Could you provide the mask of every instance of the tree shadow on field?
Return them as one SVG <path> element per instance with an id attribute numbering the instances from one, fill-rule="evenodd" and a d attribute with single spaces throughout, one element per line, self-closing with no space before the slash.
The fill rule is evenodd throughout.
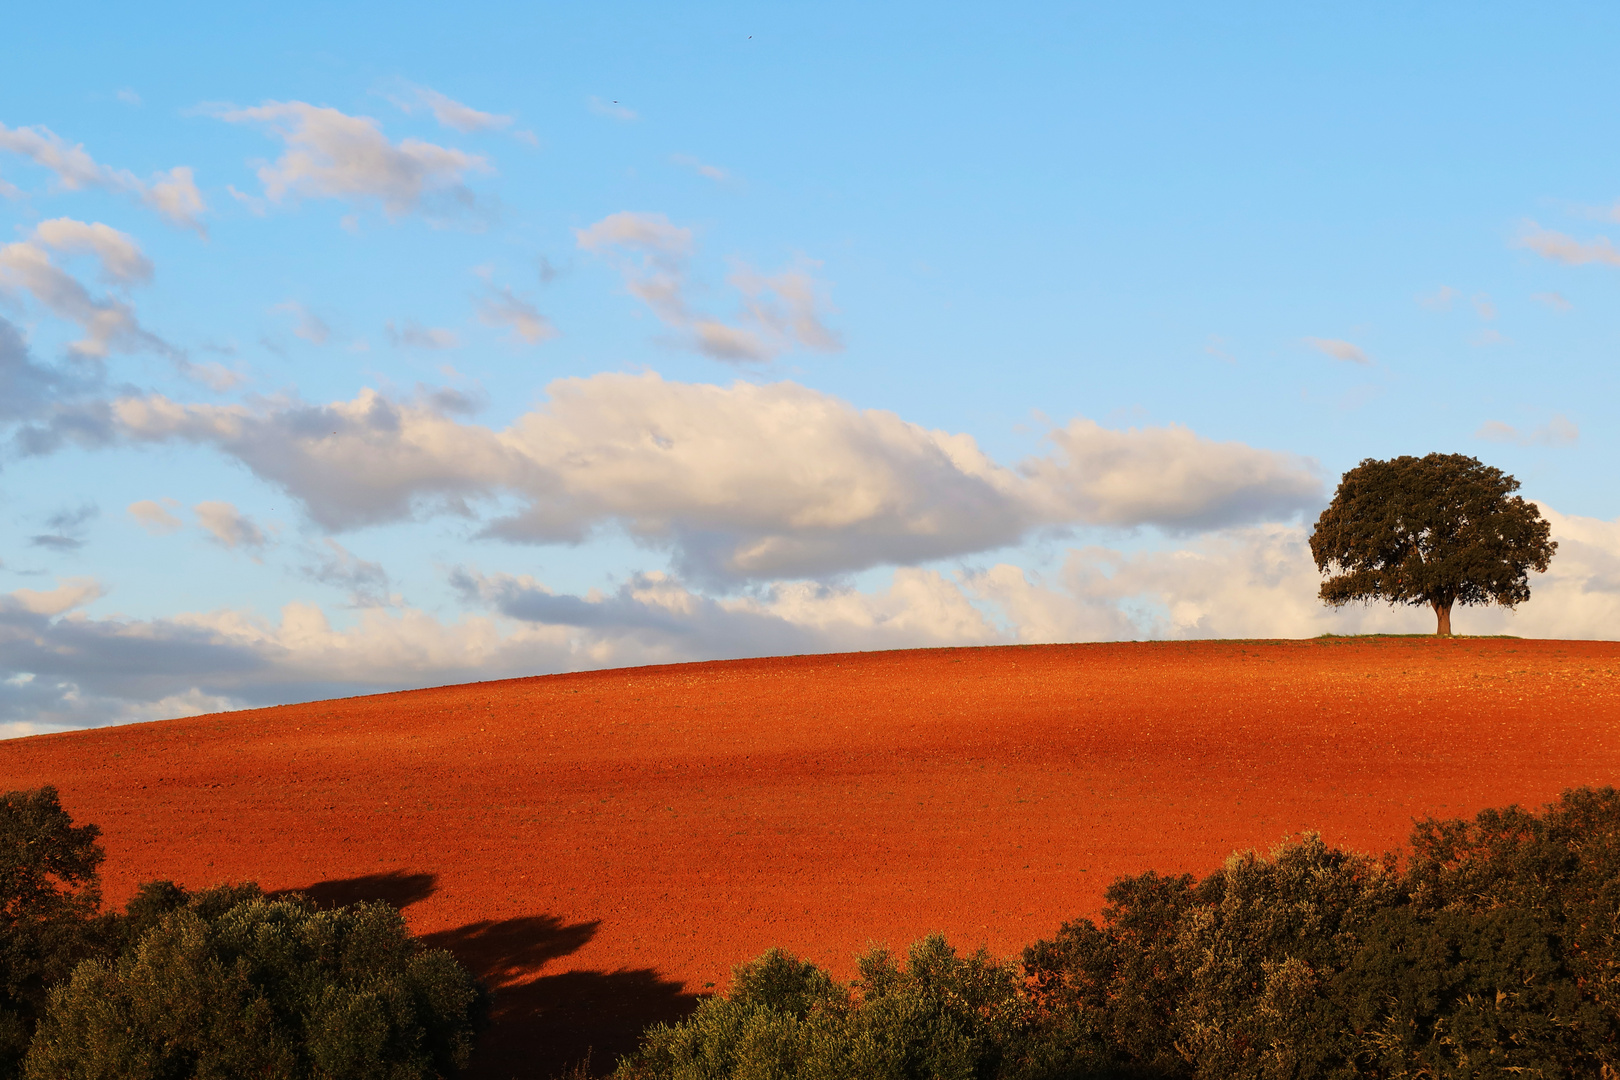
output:
<path id="1" fill-rule="evenodd" d="M 297 890 L 283 890 L 288 893 L 296 892 L 308 897 L 321 909 L 330 909 L 355 903 L 383 901 L 402 909 L 427 898 L 436 890 L 437 875 L 430 873 L 411 873 L 396 871 L 319 882 Z"/>
<path id="2" fill-rule="evenodd" d="M 575 953 L 597 935 L 600 920 L 569 923 L 552 915 L 534 915 L 481 922 L 420 936 L 427 947 L 448 950 L 493 992 L 492 1026 L 481 1035 L 466 1077 L 470 1080 L 549 1080 L 590 1056 L 594 1072 L 609 1072 L 617 1058 L 633 1049 L 647 1026 L 686 1017 L 700 999 L 650 969 L 542 974 L 545 964 Z M 388 872 L 320 882 L 295 890 L 326 909 L 363 901 L 385 901 L 401 909 L 432 896 L 438 881 L 434 873 Z"/>
<path id="3" fill-rule="evenodd" d="M 542 915 L 476 923 L 423 936 L 425 945 L 449 950 L 494 992 L 493 1025 L 481 1036 L 466 1076 L 474 1080 L 548 1080 L 590 1055 L 595 1072 L 605 1073 L 619 1056 L 633 1049 L 647 1026 L 688 1016 L 699 999 L 650 969 L 566 972 L 550 976 L 539 973 L 545 963 L 574 953 L 597 934 L 600 920 L 569 924 L 554 916 Z"/>

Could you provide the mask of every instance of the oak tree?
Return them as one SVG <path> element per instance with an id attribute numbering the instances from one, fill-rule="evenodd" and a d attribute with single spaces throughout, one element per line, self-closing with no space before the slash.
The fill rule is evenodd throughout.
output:
<path id="1" fill-rule="evenodd" d="M 1326 577 L 1319 598 L 1336 607 L 1358 600 L 1431 606 L 1437 617 L 1437 635 L 1450 635 L 1452 605 L 1496 603 L 1510 608 L 1529 599 L 1528 571 L 1545 572 L 1558 545 L 1549 539 L 1550 527 L 1537 506 L 1514 494 L 1520 485 L 1512 476 L 1465 455 L 1432 453 L 1424 457 L 1401 456 L 1387 461 L 1367 459 L 1345 474 L 1330 505 L 1322 513 L 1309 540 L 1314 562 Z"/>

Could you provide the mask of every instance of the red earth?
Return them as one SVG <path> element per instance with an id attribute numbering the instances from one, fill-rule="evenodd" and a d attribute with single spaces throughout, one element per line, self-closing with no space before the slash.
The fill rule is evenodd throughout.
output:
<path id="1" fill-rule="evenodd" d="M 646 1022 L 683 1015 L 701 994 L 725 987 L 730 966 L 777 944 L 850 977 L 853 956 L 875 941 L 902 947 L 930 930 L 1008 956 L 1072 918 L 1096 913 L 1113 878 L 1150 870 L 1207 874 L 1235 849 L 1267 848 L 1299 830 L 1319 830 L 1329 843 L 1372 852 L 1401 847 L 1415 818 L 1463 816 L 1509 802 L 1538 807 L 1571 786 L 1613 784 L 1620 773 L 1620 643 L 1502 639 L 1334 638 L 1312 640 L 1072 645 L 906 651 L 729 661 L 558 675 L 337 700 L 0 742 L 0 779 L 8 790 L 55 783 L 74 819 L 103 827 L 105 898 L 119 906 L 141 881 L 168 878 L 192 887 L 254 879 L 269 890 L 302 889 L 329 903 L 380 897 L 402 906 L 413 930 L 454 951 L 498 991 L 497 1025 L 482 1039 L 473 1075 L 493 1080 L 552 1076 L 593 1048 L 599 1068 L 628 1047 Z"/>

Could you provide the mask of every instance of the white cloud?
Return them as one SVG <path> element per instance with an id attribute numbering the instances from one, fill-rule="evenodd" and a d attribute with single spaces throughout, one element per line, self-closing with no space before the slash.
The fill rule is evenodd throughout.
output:
<path id="1" fill-rule="evenodd" d="M 66 218 L 60 218 L 41 222 L 32 234 L 35 240 L 47 247 L 66 254 L 91 254 L 97 258 L 104 278 L 118 284 L 144 284 L 151 280 L 154 268 L 130 236 L 101 223 L 86 223 Z"/>
<path id="2" fill-rule="evenodd" d="M 1099 547 L 1071 550 L 1057 583 L 1034 582 L 1022 568 L 1004 564 L 970 576 L 963 583 L 972 594 L 1002 611 L 1019 640 L 1031 642 L 1172 638 L 1302 638 L 1328 633 L 1432 633 L 1436 619 L 1426 607 L 1352 604 L 1335 610 L 1316 598 L 1321 579 L 1310 556 L 1306 527 L 1270 524 L 1211 532 L 1178 550 L 1128 553 Z M 1531 575 L 1532 600 L 1512 612 L 1499 607 L 1460 607 L 1453 612 L 1453 625 L 1460 634 L 1517 634 L 1532 637 L 1614 639 L 1620 635 L 1620 523 L 1560 515 L 1543 506 L 1559 548 L 1546 575 Z"/>
<path id="3" fill-rule="evenodd" d="M 144 283 L 151 278 L 152 266 L 129 236 L 102 224 L 89 224 L 65 218 L 41 222 L 29 239 L 0 246 L 0 294 L 26 294 L 55 315 L 77 325 L 85 336 L 69 347 L 79 355 L 100 359 L 112 351 L 136 352 L 144 349 L 175 357 L 175 350 L 141 326 L 134 310 L 126 300 L 111 296 L 94 299 L 79 281 L 55 263 L 51 253 L 92 255 L 97 260 L 102 278 L 120 287 Z"/>
<path id="4" fill-rule="evenodd" d="M 201 215 L 207 210 L 206 205 L 195 183 L 193 169 L 185 166 L 178 166 L 171 169 L 167 175 L 160 174 L 141 192 L 141 199 L 148 206 L 173 223 L 190 227 L 201 233 L 207 233 L 200 223 Z"/>
<path id="5" fill-rule="evenodd" d="M 692 229 L 672 225 L 664 215 L 624 211 L 609 216 L 575 233 L 579 248 L 607 257 L 623 274 L 627 290 L 646 304 L 661 321 L 684 332 L 686 345 L 717 360 L 736 362 L 765 361 L 794 346 L 833 352 L 844 347 L 840 338 L 824 324 L 827 288 L 808 272 L 818 264 L 805 260 L 774 275 L 763 275 L 741 262 L 727 280 L 737 292 L 741 306 L 735 323 L 692 311 L 687 300 L 687 261 L 694 248 Z"/>
<path id="6" fill-rule="evenodd" d="M 494 114 L 474 109 L 439 92 L 425 87 L 410 86 L 404 98 L 395 98 L 395 103 L 409 113 L 420 107 L 426 107 L 440 125 L 463 133 L 502 129 L 510 126 L 514 120 L 511 116 Z"/>
<path id="7" fill-rule="evenodd" d="M 1059 452 L 1055 457 L 1029 459 L 1020 469 L 1036 482 L 1040 497 L 1048 501 L 1044 519 L 1130 527 L 1145 522 L 1176 531 L 1196 530 L 1261 519 L 1284 506 L 1306 506 L 1317 500 L 1322 487 L 1313 467 L 1303 459 L 1234 442 L 1216 443 L 1180 426 L 1123 430 L 1104 428 L 1093 420 L 1077 419 L 1046 436 Z"/>
<path id="8" fill-rule="evenodd" d="M 177 505 L 173 500 L 164 499 L 163 503 L 153 500 L 140 500 L 127 506 L 127 512 L 143 529 L 154 535 L 163 535 L 175 532 L 182 528 L 182 522 L 168 511 Z"/>
<path id="9" fill-rule="evenodd" d="M 1620 252 L 1607 237 L 1598 237 L 1590 241 L 1582 242 L 1562 233 L 1544 229 L 1534 222 L 1528 222 L 1525 231 L 1517 242 L 1518 246 L 1527 247 L 1545 259 L 1569 265 L 1582 265 L 1592 263 L 1620 266 Z"/>
<path id="10" fill-rule="evenodd" d="M 132 173 L 114 169 L 96 162 L 82 145 L 71 145 L 46 127 L 9 128 L 0 123 L 0 149 L 28 158 L 55 174 L 59 186 L 64 190 L 75 191 L 93 188 L 116 190 L 130 190 L 138 188 L 139 182 Z"/>
<path id="11" fill-rule="evenodd" d="M 407 319 L 398 328 L 391 319 L 385 326 L 385 335 L 391 344 L 397 347 L 436 350 L 455 348 L 460 345 L 460 338 L 450 329 L 426 327 L 411 319 Z"/>
<path id="12" fill-rule="evenodd" d="M 678 260 L 690 255 L 693 245 L 692 229 L 671 224 L 665 215 L 622 211 L 608 216 L 586 228 L 575 230 L 578 247 L 599 254 L 616 247 L 631 249 L 662 260 Z"/>
<path id="13" fill-rule="evenodd" d="M 1569 446 L 1579 442 L 1579 427 L 1562 414 L 1555 414 L 1547 424 L 1527 431 L 1521 431 L 1513 426 L 1500 421 L 1486 421 L 1474 434 L 1476 438 L 1494 442 L 1515 444 L 1525 446 Z"/>
<path id="14" fill-rule="evenodd" d="M 478 300 L 479 321 L 488 326 L 508 328 L 514 338 L 533 345 L 558 336 L 557 329 L 533 304 L 517 296 L 510 288 L 486 282 L 486 294 Z"/>
<path id="15" fill-rule="evenodd" d="M 141 96 L 131 88 L 122 88 L 115 93 L 115 97 L 120 101 L 131 106 L 138 107 L 143 104 Z"/>
<path id="16" fill-rule="evenodd" d="M 776 338 L 819 351 L 840 351 L 843 347 L 842 339 L 822 323 L 822 311 L 828 304 L 823 285 L 810 276 L 806 267 L 820 264 L 808 263 L 770 276 L 762 275 L 742 264 L 728 280 L 744 296 L 748 320 L 764 328 Z"/>
<path id="17" fill-rule="evenodd" d="M 473 198 L 463 182 L 468 173 L 492 171 L 484 157 L 410 138 L 391 144 L 374 119 L 296 101 L 270 102 L 251 108 L 222 110 L 215 115 L 228 122 L 263 124 L 284 141 L 288 150 L 277 161 L 259 166 L 258 173 L 269 202 L 280 203 L 291 197 L 332 198 L 362 203 L 376 200 L 392 218 L 422 209 L 433 195 L 447 195 L 453 202 L 470 203 Z"/>
<path id="18" fill-rule="evenodd" d="M 1297 638 L 1329 633 L 1430 633 L 1435 620 L 1427 608 L 1376 604 L 1329 608 L 1316 598 L 1321 578 L 1311 560 L 1304 525 L 1263 524 L 1211 532 L 1176 550 L 1126 552 L 1102 547 L 1073 549 L 1052 582 L 1008 562 L 953 578 L 928 569 L 897 569 L 889 586 L 869 592 L 802 581 L 781 582 L 743 596 L 716 600 L 664 574 L 639 574 L 609 594 L 559 595 L 531 577 L 456 571 L 451 579 L 468 602 L 486 610 L 447 621 L 399 604 L 362 606 L 352 626 L 335 630 L 321 609 L 307 602 L 288 603 L 275 621 L 228 609 L 155 619 L 93 618 L 78 610 L 103 594 L 96 581 L 73 578 L 50 590 L 0 593 L 0 720 L 14 734 L 246 706 L 561 671 L 725 657 L 949 645 L 1127 639 Z M 1512 612 L 1496 607 L 1463 607 L 1452 614 L 1459 633 L 1615 639 L 1620 629 L 1620 522 L 1565 516 L 1543 507 L 1559 549 L 1547 574 L 1532 576 L 1532 599 Z M 381 569 L 335 547 L 332 584 L 359 580 L 379 589 Z"/>
<path id="19" fill-rule="evenodd" d="M 1532 299 L 1547 306 L 1560 313 L 1567 312 L 1573 308 L 1572 303 L 1560 294 L 1555 292 L 1541 292 L 1532 294 Z"/>
<path id="20" fill-rule="evenodd" d="M 242 513 L 231 503 L 220 501 L 204 501 L 192 507 L 199 525 L 220 544 L 229 549 L 243 549 L 251 554 L 262 551 L 269 542 L 269 537 L 250 517 Z"/>
<path id="21" fill-rule="evenodd" d="M 58 186 L 63 190 L 74 191 L 92 188 L 124 193 L 133 196 L 176 226 L 192 229 L 206 236 L 201 218 L 208 208 L 195 184 L 193 170 L 183 165 L 155 175 L 149 183 L 144 183 L 128 170 L 118 170 L 96 162 L 82 145 L 70 145 L 46 127 L 23 127 L 12 129 L 0 123 L 0 149 L 26 157 L 55 174 Z"/>
<path id="22" fill-rule="evenodd" d="M 1307 337 L 1304 341 L 1317 350 L 1335 359 L 1360 365 L 1369 365 L 1373 362 L 1360 347 L 1344 340 Z"/>
<path id="23" fill-rule="evenodd" d="M 703 579 L 779 578 L 833 573 L 886 563 L 904 564 L 1004 546 L 1036 528 L 1075 525 L 1191 529 L 1294 512 L 1320 500 L 1320 484 L 1310 464 L 1288 455 L 1204 439 L 1181 427 L 1112 431 L 1081 419 L 1049 435 L 1056 452 L 1007 468 L 986 457 L 970 436 L 928 430 L 885 411 L 867 410 L 793 383 L 713 385 L 668 382 L 651 373 L 563 379 L 550 384 L 548 401 L 501 431 L 452 419 L 433 400 L 400 404 L 369 390 L 350 401 L 318 406 L 282 401 L 253 406 L 181 404 L 159 396 L 121 399 L 111 406 L 116 429 L 129 441 L 187 440 L 214 446 L 301 501 L 311 518 L 333 530 L 439 512 L 476 515 L 479 505 L 503 496 L 520 499 L 519 511 L 486 524 L 488 534 L 527 543 L 577 542 L 601 526 L 617 526 L 648 545 L 671 549 L 682 572 Z"/>
<path id="24" fill-rule="evenodd" d="M 59 581 L 55 589 L 47 591 L 20 589 L 0 596 L 0 614 L 19 611 L 41 616 L 53 617 L 83 606 L 105 594 L 98 582 L 88 578 L 69 578 Z"/>
<path id="25" fill-rule="evenodd" d="M 324 345 L 331 337 L 331 330 L 328 324 L 302 304 L 296 301 L 290 300 L 278 305 L 272 310 L 291 314 L 294 319 L 293 334 L 315 345 Z"/>

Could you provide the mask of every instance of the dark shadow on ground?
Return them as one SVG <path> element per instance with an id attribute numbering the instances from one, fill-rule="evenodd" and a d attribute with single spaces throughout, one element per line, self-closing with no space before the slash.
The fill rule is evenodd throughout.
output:
<path id="1" fill-rule="evenodd" d="M 436 888 L 437 875 L 430 873 L 410 873 L 396 870 L 388 872 L 319 882 L 299 889 L 283 891 L 288 893 L 295 892 L 310 897 L 321 909 L 329 909 L 364 901 L 370 902 L 383 901 L 403 909 L 432 895 Z"/>
<path id="2" fill-rule="evenodd" d="M 643 1030 L 653 1023 L 681 1018 L 690 1013 L 699 999 L 647 968 L 609 972 L 577 971 L 545 976 L 542 966 L 576 951 L 597 934 L 599 921 L 568 924 L 553 916 L 542 915 L 479 923 L 424 936 L 422 940 L 431 947 L 448 949 L 494 992 L 493 1026 L 481 1036 L 467 1075 L 470 1080 L 550 1080 L 591 1054 L 593 1072 L 608 1073 L 618 1057 L 635 1047 Z"/>

